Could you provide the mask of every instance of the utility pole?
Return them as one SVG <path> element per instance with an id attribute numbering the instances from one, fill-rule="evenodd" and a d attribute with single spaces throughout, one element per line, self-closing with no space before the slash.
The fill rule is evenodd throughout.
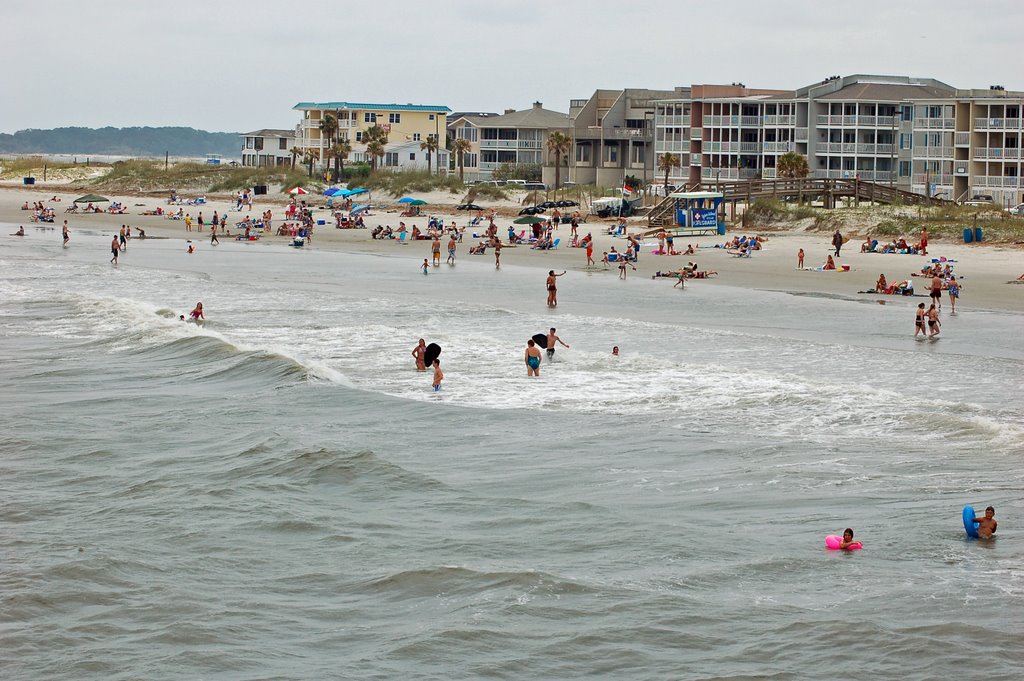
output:
<path id="1" fill-rule="evenodd" d="M 165 151 L 165 172 L 167 172 L 169 165 L 169 151 Z"/>

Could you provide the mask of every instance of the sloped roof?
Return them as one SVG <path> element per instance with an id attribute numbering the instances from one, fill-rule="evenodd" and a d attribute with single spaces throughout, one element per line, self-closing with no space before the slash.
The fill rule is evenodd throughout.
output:
<path id="1" fill-rule="evenodd" d="M 247 137 L 295 137 L 296 134 L 294 129 L 261 129 L 254 131 L 240 134 L 240 136 Z"/>
<path id="2" fill-rule="evenodd" d="M 447 113 L 451 110 L 446 106 L 429 105 L 370 103 L 342 102 L 300 102 L 294 106 L 292 110 L 356 110 L 379 111 L 415 111 L 426 112 Z"/>
<path id="3" fill-rule="evenodd" d="M 820 100 L 839 100 L 843 101 L 856 100 L 896 102 L 908 99 L 923 98 L 951 98 L 955 97 L 955 91 L 933 86 L 924 85 L 881 83 L 862 82 L 855 83 L 823 96 L 816 98 Z"/>
<path id="4" fill-rule="evenodd" d="M 514 112 L 494 117 L 488 117 L 485 122 L 481 124 L 482 127 L 527 128 L 549 129 L 554 128 L 567 128 L 571 125 L 568 114 L 541 108 L 536 106 L 529 109 Z"/>

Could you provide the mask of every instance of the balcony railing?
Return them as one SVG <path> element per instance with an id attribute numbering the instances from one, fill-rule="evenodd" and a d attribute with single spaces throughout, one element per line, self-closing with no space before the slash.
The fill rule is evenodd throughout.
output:
<path id="1" fill-rule="evenodd" d="M 690 153 L 690 166 L 700 166 L 702 162 L 702 155 L 698 153 Z"/>
<path id="2" fill-rule="evenodd" d="M 690 117 L 687 115 L 668 115 L 666 116 L 659 116 L 656 120 L 658 126 L 679 127 L 688 127 L 690 123 Z"/>
<path id="3" fill-rule="evenodd" d="M 655 152 L 658 153 L 672 152 L 673 153 L 688 152 L 690 147 L 690 141 L 666 141 L 662 140 L 655 143 Z"/>
<path id="4" fill-rule="evenodd" d="M 827 127 L 860 127 L 891 128 L 895 126 L 896 122 L 896 116 L 868 116 L 846 115 L 818 115 L 816 118 L 817 125 Z"/>
<path id="5" fill-rule="evenodd" d="M 795 115 L 767 115 L 763 117 L 763 123 L 765 127 L 785 127 L 792 126 L 795 122 Z"/>
<path id="6" fill-rule="evenodd" d="M 740 125 L 744 127 L 760 127 L 762 124 L 762 116 L 740 116 Z"/>
<path id="7" fill-rule="evenodd" d="M 952 158 L 954 155 L 952 147 L 928 146 L 916 146 L 914 149 L 914 156 L 921 158 Z"/>
<path id="8" fill-rule="evenodd" d="M 979 118 L 975 120 L 974 127 L 975 130 L 1000 130 L 1007 129 L 1016 130 L 1021 128 L 1021 123 L 1020 119 L 1014 118 Z"/>
<path id="9" fill-rule="evenodd" d="M 938 185 L 952 185 L 953 179 L 953 174 L 930 173 L 932 174 L 915 174 L 911 177 L 914 184 L 924 185 L 929 182 Z"/>
<path id="10" fill-rule="evenodd" d="M 479 145 L 481 149 L 539 149 L 543 148 L 543 142 L 539 140 L 507 140 L 481 139 Z"/>
<path id="11" fill-rule="evenodd" d="M 974 186 L 980 186 L 998 188 L 1018 188 L 1024 186 L 1020 177 L 1014 176 L 976 176 L 971 179 Z"/>
<path id="12" fill-rule="evenodd" d="M 808 127 L 797 127 L 795 130 L 795 141 L 800 142 L 808 142 Z"/>
<path id="13" fill-rule="evenodd" d="M 777 168 L 769 168 L 767 167 L 762 169 L 761 174 L 762 178 L 767 179 L 772 179 L 776 178 L 777 174 Z"/>
<path id="14" fill-rule="evenodd" d="M 740 149 L 740 142 L 735 142 L 708 141 L 704 143 L 703 153 L 737 153 Z"/>
<path id="15" fill-rule="evenodd" d="M 760 153 L 762 144 L 758 142 L 739 142 L 739 152 L 748 154 L 753 153 Z"/>
<path id="16" fill-rule="evenodd" d="M 772 142 L 763 142 L 763 151 L 766 153 L 785 153 L 791 150 L 793 143 L 788 141 L 776 141 Z"/>
<path id="17" fill-rule="evenodd" d="M 951 130 L 955 128 L 955 119 L 951 118 L 931 117 L 914 118 L 914 127 L 917 129 L 946 129 Z"/>
<path id="18" fill-rule="evenodd" d="M 702 177 L 717 180 L 738 180 L 740 177 L 739 169 L 735 168 L 723 168 L 703 167 L 701 173 Z"/>
<path id="19" fill-rule="evenodd" d="M 1021 158 L 1021 150 L 1018 148 L 976 148 L 974 151 L 974 159 L 996 159 L 994 160 L 1010 159 L 1015 160 Z"/>
<path id="20" fill-rule="evenodd" d="M 691 128 L 690 139 L 694 141 L 702 141 L 702 128 Z"/>
<path id="21" fill-rule="evenodd" d="M 970 146 L 970 132 L 956 132 L 954 136 L 954 145 L 959 147 L 960 146 Z"/>
<path id="22" fill-rule="evenodd" d="M 844 179 L 853 180 L 858 178 L 863 181 L 887 183 L 895 181 L 895 172 L 884 170 L 864 170 L 842 169 L 818 169 L 813 171 L 812 176 L 821 179 Z"/>

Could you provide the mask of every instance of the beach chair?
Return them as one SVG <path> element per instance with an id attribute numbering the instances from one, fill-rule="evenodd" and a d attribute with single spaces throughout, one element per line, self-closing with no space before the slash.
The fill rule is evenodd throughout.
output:
<path id="1" fill-rule="evenodd" d="M 551 245 L 549 250 L 555 250 L 558 246 L 560 242 L 560 238 L 556 238 Z"/>

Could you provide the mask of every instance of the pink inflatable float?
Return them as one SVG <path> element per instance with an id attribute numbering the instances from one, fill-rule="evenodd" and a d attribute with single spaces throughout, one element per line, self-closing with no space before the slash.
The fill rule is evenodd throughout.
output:
<path id="1" fill-rule="evenodd" d="M 835 535 L 828 535 L 825 539 L 825 545 L 828 550 L 839 550 L 841 547 L 842 537 Z M 863 548 L 861 542 L 852 542 L 847 548 L 847 550 L 859 550 Z"/>

